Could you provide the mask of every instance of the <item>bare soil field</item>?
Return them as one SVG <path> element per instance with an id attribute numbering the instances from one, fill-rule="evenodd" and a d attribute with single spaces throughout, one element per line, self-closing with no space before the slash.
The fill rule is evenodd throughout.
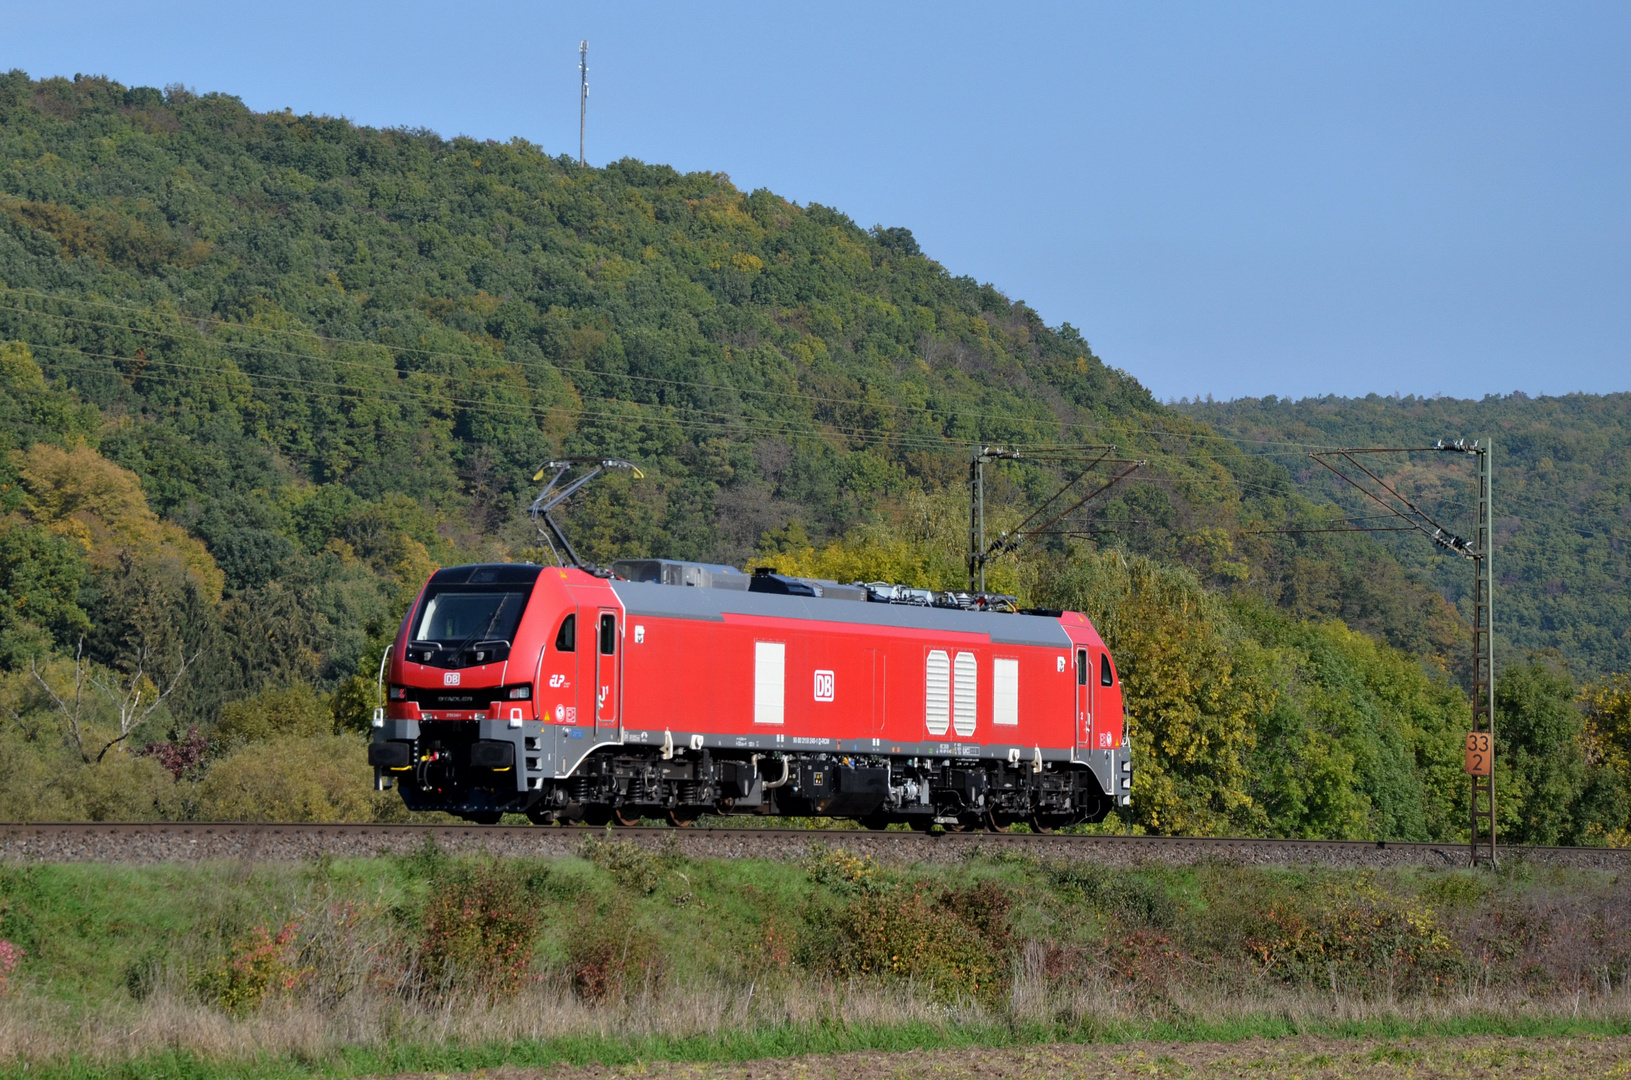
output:
<path id="1" fill-rule="evenodd" d="M 1306 1037 L 1235 1042 L 1139 1043 L 1112 1045 L 1051 1045 L 1021 1048 L 857 1053 L 729 1063 L 655 1062 L 634 1065 L 485 1070 L 467 1074 L 425 1073 L 398 1075 L 390 1080 L 724 1080 L 948 1080 L 972 1076 L 987 1080 L 1147 1080 L 1151 1078 L 1285 1080 L 1458 1080 L 1476 1078 L 1631 1078 L 1631 1036 L 1571 1038 L 1473 1036 L 1379 1040 Z"/>

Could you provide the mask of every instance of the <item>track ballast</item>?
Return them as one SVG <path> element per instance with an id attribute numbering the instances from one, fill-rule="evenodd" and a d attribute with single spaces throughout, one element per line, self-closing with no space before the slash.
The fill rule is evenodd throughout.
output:
<path id="1" fill-rule="evenodd" d="M 1114 865 L 1187 864 L 1211 858 L 1256 865 L 1387 866 L 1415 865 L 1444 868 L 1468 864 L 1466 844 L 1002 833 L 922 833 L 889 831 L 708 827 L 627 827 L 615 828 L 390 824 L 138 823 L 0 823 L 0 863 L 94 863 L 148 864 L 221 860 L 274 861 L 409 854 L 432 840 L 445 851 L 540 857 L 575 855 L 586 839 L 609 837 L 697 858 L 798 859 L 816 845 L 839 847 L 890 862 L 936 862 L 961 860 L 982 852 L 1026 852 L 1045 858 L 1090 861 Z M 1502 846 L 1501 859 L 1582 869 L 1631 870 L 1631 849 Z"/>

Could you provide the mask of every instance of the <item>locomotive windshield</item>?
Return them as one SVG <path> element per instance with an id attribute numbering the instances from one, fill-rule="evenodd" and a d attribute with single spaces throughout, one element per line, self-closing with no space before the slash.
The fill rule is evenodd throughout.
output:
<path id="1" fill-rule="evenodd" d="M 500 564 L 496 565 L 456 567 L 436 572 L 427 586 L 413 625 L 412 645 L 457 653 L 470 644 L 503 643 L 506 647 L 513 639 L 541 567 L 523 564 Z M 483 663 L 498 658 L 488 649 L 473 657 L 442 656 L 427 652 L 413 658 L 421 662 Z"/>
<path id="2" fill-rule="evenodd" d="M 473 591 L 467 586 L 427 594 L 413 639 L 417 642 L 448 644 L 476 641 L 511 641 L 518 625 L 530 591 L 494 590 Z"/>

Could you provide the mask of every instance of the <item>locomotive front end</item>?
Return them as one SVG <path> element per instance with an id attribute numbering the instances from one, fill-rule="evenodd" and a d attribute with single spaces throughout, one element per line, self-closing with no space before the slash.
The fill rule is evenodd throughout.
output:
<path id="1" fill-rule="evenodd" d="M 392 649 L 385 714 L 375 722 L 368 755 L 379 787 L 397 786 L 409 810 L 442 810 L 478 822 L 496 822 L 505 812 L 524 813 L 539 797 L 547 767 L 543 726 L 537 712 L 537 678 L 546 633 L 566 599 L 561 589 L 540 581 L 541 567 L 527 564 L 459 566 L 434 573 L 401 626 Z"/>

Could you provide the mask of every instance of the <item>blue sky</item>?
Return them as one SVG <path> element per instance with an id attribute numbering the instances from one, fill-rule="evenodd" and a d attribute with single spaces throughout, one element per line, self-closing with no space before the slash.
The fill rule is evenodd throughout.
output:
<path id="1" fill-rule="evenodd" d="M 841 208 L 859 223 L 908 226 L 931 257 L 1032 304 L 1050 324 L 1074 323 L 1107 362 L 1133 373 L 1160 397 L 1396 393 L 1631 391 L 1631 4 L 1371 3 L 878 4 L 459 3 L 0 2 L 0 64 L 39 75 L 105 74 L 129 85 L 180 83 L 239 95 L 250 107 L 343 115 L 362 123 L 502 139 L 519 135 L 558 153 L 577 149 L 577 40 L 590 39 L 590 162 L 628 157 L 729 174 L 737 184 Z"/>

